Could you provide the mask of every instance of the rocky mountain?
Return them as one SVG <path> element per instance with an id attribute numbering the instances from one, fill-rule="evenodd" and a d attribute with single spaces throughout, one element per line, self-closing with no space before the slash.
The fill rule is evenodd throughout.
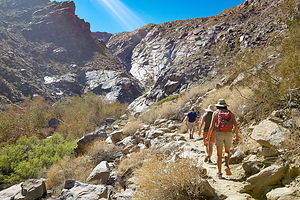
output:
<path id="1" fill-rule="evenodd" d="M 127 70 L 141 82 L 149 91 L 137 104 L 144 104 L 149 105 L 170 95 L 183 92 L 193 84 L 198 83 L 202 83 L 218 75 L 220 70 L 230 64 L 234 56 L 246 48 L 251 49 L 268 44 L 277 37 L 283 36 L 288 26 L 283 22 L 277 19 L 282 12 L 280 8 L 282 1 L 278 0 L 246 0 L 245 2 L 235 7 L 227 9 L 218 15 L 209 17 L 185 20 L 181 20 L 159 24 L 151 24 L 131 32 L 120 33 L 112 35 L 107 43 L 108 48 L 127 66 Z"/>
<path id="2" fill-rule="evenodd" d="M 138 81 L 127 72 L 125 67 L 106 47 L 104 43 L 92 37 L 90 30 L 90 24 L 79 18 L 75 15 L 75 4 L 72 2 L 51 2 L 47 0 L 0 0 L 0 93 L 2 102 L 17 102 L 28 96 L 42 95 L 50 99 L 56 100 L 66 96 L 77 95 L 90 90 L 100 95 L 105 94 L 108 100 L 126 102 L 130 102 L 141 94 L 142 89 L 139 85 Z"/>

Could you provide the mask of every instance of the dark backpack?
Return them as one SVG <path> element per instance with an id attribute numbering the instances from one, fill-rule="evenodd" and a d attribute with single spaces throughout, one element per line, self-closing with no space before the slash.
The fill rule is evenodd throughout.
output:
<path id="1" fill-rule="evenodd" d="M 233 126 L 232 119 L 232 113 L 228 110 L 226 109 L 224 110 L 221 109 L 216 111 L 217 116 L 217 120 L 216 125 L 218 131 L 224 132 L 228 132 L 232 131 Z"/>

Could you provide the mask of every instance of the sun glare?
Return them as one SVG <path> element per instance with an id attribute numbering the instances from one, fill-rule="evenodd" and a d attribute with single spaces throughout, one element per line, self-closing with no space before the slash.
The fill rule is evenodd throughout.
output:
<path id="1" fill-rule="evenodd" d="M 131 10 L 119 0 L 95 0 L 97 3 L 104 7 L 109 11 L 111 15 L 117 19 L 120 24 L 121 25 L 128 30 L 133 30 L 144 25 L 145 23 L 135 14 L 134 14 L 132 10 Z"/>

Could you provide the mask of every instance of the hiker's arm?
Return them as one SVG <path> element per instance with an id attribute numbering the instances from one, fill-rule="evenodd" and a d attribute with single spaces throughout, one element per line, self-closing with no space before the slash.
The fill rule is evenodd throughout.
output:
<path id="1" fill-rule="evenodd" d="M 201 134 L 201 130 L 204 124 L 205 118 L 205 116 L 203 116 L 201 122 L 199 129 L 199 137 Z"/>
<path id="2" fill-rule="evenodd" d="M 216 120 L 216 114 L 214 113 L 212 117 L 211 123 L 210 126 L 208 133 L 208 137 L 211 135 L 214 129 Z"/>
<path id="3" fill-rule="evenodd" d="M 239 128 L 235 118 L 235 116 L 236 115 L 232 114 L 233 120 L 233 124 L 235 128 L 235 136 L 236 134 L 235 141 L 238 142 L 239 140 L 239 132 L 238 128 Z"/>
<path id="4" fill-rule="evenodd" d="M 188 116 L 186 116 L 184 120 L 187 126 L 188 120 Z"/>

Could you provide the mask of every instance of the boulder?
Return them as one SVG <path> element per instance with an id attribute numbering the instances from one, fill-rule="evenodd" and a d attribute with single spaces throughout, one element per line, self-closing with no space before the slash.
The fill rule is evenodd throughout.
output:
<path id="1" fill-rule="evenodd" d="M 132 144 L 127 145 L 124 149 L 123 147 L 122 153 L 125 155 L 126 155 L 136 146 Z"/>
<path id="2" fill-rule="evenodd" d="M 261 146 L 270 148 L 274 147 L 277 148 L 281 146 L 285 140 L 289 132 L 288 130 L 269 120 L 264 120 L 253 129 L 251 136 L 251 138 L 258 142 Z"/>
<path id="3" fill-rule="evenodd" d="M 152 139 L 156 138 L 160 136 L 163 136 L 164 134 L 164 132 L 160 130 L 149 130 L 148 132 L 147 130 L 146 136 L 148 139 Z"/>
<path id="4" fill-rule="evenodd" d="M 132 189 L 127 189 L 123 192 L 114 194 L 113 197 L 114 198 L 120 200 L 131 200 L 133 198 L 134 192 Z"/>
<path id="5" fill-rule="evenodd" d="M 245 155 L 244 154 L 241 148 L 238 148 L 235 152 L 230 158 L 230 164 L 237 164 L 242 162 L 244 158 Z"/>
<path id="6" fill-rule="evenodd" d="M 123 139 L 123 130 L 117 130 L 115 131 L 110 134 L 110 138 L 111 138 L 113 144 L 115 144 Z"/>
<path id="7" fill-rule="evenodd" d="M 100 184 L 105 184 L 109 180 L 110 172 L 110 168 L 107 161 L 103 161 L 95 167 L 87 179 L 87 181 L 96 181 L 102 183 Z"/>
<path id="8" fill-rule="evenodd" d="M 211 186 L 207 180 L 203 179 L 201 179 L 199 184 L 198 187 L 199 187 L 200 195 L 206 197 L 214 197 L 215 195 L 215 189 Z"/>
<path id="9" fill-rule="evenodd" d="M 266 196 L 268 200 L 287 200 L 296 199 L 300 199 L 300 196 L 296 197 L 296 193 L 295 189 L 292 188 L 282 187 L 281 188 L 277 188 L 272 190 L 266 194 Z"/>
<path id="10" fill-rule="evenodd" d="M 168 125 L 168 129 L 173 130 L 175 130 L 179 127 L 175 124 L 171 123 Z"/>
<path id="11" fill-rule="evenodd" d="M 260 147 L 258 150 L 258 155 L 260 155 L 266 157 L 277 157 L 279 154 L 279 152 L 275 149 L 274 148 Z"/>
<path id="12" fill-rule="evenodd" d="M 248 162 L 244 162 L 242 165 L 242 166 L 244 170 L 246 175 L 249 176 L 253 175 L 259 172 L 260 172 L 261 168 L 264 166 L 261 162 L 257 161 L 246 161 Z"/>
<path id="13" fill-rule="evenodd" d="M 287 166 L 273 165 L 271 166 L 266 168 L 256 174 L 251 176 L 247 179 L 248 185 L 244 186 L 244 188 L 240 191 L 250 193 L 254 196 L 257 197 L 261 195 L 261 193 L 265 192 L 266 188 L 270 186 L 279 184 L 281 180 L 284 176 L 287 169 Z"/>
<path id="14" fill-rule="evenodd" d="M 14 185 L 8 188 L 1 191 L 0 192 L 0 199 L 3 200 L 8 200 L 15 199 L 16 196 L 22 196 L 21 193 L 21 184 L 16 184 L 18 185 Z"/>
<path id="15" fill-rule="evenodd" d="M 77 155 L 84 153 L 84 149 L 86 145 L 92 143 L 95 139 L 102 138 L 104 141 L 107 137 L 107 135 L 105 130 L 104 129 L 100 129 L 85 135 L 82 137 L 77 141 L 77 145 L 74 150 Z"/>
<path id="16" fill-rule="evenodd" d="M 105 186 L 101 185 L 93 185 L 82 183 L 74 180 L 70 180 L 68 184 L 69 187 L 63 189 L 59 196 L 58 195 L 57 200 L 76 199 L 93 200 L 107 197 L 107 189 Z"/>
<path id="17" fill-rule="evenodd" d="M 29 179 L 21 184 L 21 189 L 22 187 L 21 193 L 25 198 L 26 199 L 33 199 L 31 200 L 39 199 L 44 196 L 45 196 L 47 192 L 46 191 L 46 187 L 44 179 Z"/>
<path id="18" fill-rule="evenodd" d="M 15 185 L 1 191 L 0 192 L 0 199 L 3 200 L 33 200 L 40 199 L 46 195 L 46 189 L 44 179 L 30 179 L 20 184 Z"/>

